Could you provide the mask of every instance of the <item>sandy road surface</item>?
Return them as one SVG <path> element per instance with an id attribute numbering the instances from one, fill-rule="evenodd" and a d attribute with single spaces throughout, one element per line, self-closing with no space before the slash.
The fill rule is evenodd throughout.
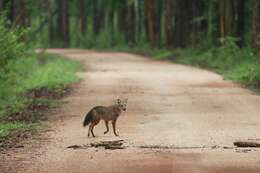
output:
<path id="1" fill-rule="evenodd" d="M 52 173 L 90 173 L 109 172 L 113 173 L 130 172 L 146 172 L 152 173 L 162 172 L 191 173 L 260 173 L 260 149 L 235 149 L 232 144 L 235 140 L 260 139 L 260 96 L 229 82 L 223 80 L 221 76 L 207 71 L 165 62 L 160 62 L 137 56 L 124 53 L 103 53 L 79 50 L 69 50 L 53 49 L 48 52 L 61 54 L 73 59 L 78 60 L 83 64 L 85 71 L 79 74 L 82 80 L 75 88 L 74 92 L 64 99 L 65 103 L 61 109 L 51 115 L 50 130 L 42 135 L 41 139 L 30 142 L 23 148 L 17 148 L 0 156 L 0 172 L 29 172 Z M 129 98 L 128 111 L 120 116 L 117 127 L 120 137 L 114 137 L 111 130 L 107 135 L 102 135 L 105 129 L 103 121 L 95 129 L 96 138 L 87 138 L 87 129 L 82 128 L 82 120 L 85 113 L 95 105 L 109 105 L 116 97 Z M 67 149 L 66 147 L 72 145 L 82 145 L 104 140 L 116 140 L 122 138 L 127 149 L 119 150 L 107 150 L 98 148 L 78 149 Z M 158 150 L 151 147 L 158 147 Z M 149 148 L 139 148 L 144 146 Z"/>

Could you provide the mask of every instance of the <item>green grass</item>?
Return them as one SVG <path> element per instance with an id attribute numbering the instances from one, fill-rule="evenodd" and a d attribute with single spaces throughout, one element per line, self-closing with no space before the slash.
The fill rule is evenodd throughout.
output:
<path id="1" fill-rule="evenodd" d="M 19 58 L 15 60 L 10 60 L 6 66 L 0 70 L 0 118 L 2 119 L 12 113 L 20 112 L 27 108 L 34 100 L 28 97 L 26 97 L 26 93 L 30 90 L 39 89 L 44 88 L 48 90 L 53 90 L 57 91 L 58 89 L 75 82 L 78 80 L 76 73 L 80 68 L 79 63 L 71 60 L 60 57 L 56 55 L 46 54 L 40 54 L 28 53 L 27 57 Z M 17 129 L 22 129 L 28 125 L 18 122 L 11 123 L 7 121 L 0 121 L 0 137 L 8 135 L 12 130 Z"/>
<path id="2" fill-rule="evenodd" d="M 52 55 L 43 55 L 40 57 L 40 61 L 33 63 L 38 65 L 35 66 L 33 64 L 29 66 L 34 66 L 34 71 L 33 69 L 34 72 L 29 75 L 27 79 L 22 82 L 22 90 L 25 90 L 37 88 L 45 88 L 52 89 L 58 87 L 56 86 L 66 85 L 74 82 L 78 80 L 75 74 L 78 70 L 79 68 L 79 64 L 73 61 L 63 58 Z"/>
<path id="3" fill-rule="evenodd" d="M 28 128 L 29 126 L 25 124 L 17 122 L 18 123 L 10 123 L 0 124 L 0 138 L 3 137 L 5 137 L 11 134 L 12 131 L 17 130 L 23 130 Z"/>
<path id="4" fill-rule="evenodd" d="M 238 49 L 232 52 L 230 50 L 226 51 L 221 48 L 215 48 L 210 50 L 204 51 L 194 49 L 184 50 L 178 50 L 172 53 L 174 58 L 175 56 L 174 62 L 182 64 L 185 64 L 207 69 L 214 71 L 224 76 L 225 79 L 228 79 L 249 87 L 259 89 L 260 85 L 260 54 L 255 54 L 249 49 L 241 49 L 243 50 Z"/>

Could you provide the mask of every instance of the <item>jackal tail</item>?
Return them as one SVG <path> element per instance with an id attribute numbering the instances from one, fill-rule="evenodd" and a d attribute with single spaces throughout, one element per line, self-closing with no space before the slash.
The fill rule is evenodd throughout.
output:
<path id="1" fill-rule="evenodd" d="M 85 117 L 83 124 L 84 127 L 88 125 L 92 120 L 92 110 L 88 112 Z"/>

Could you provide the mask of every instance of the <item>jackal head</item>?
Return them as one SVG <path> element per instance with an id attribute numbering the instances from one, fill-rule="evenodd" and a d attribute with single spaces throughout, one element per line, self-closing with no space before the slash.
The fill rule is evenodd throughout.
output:
<path id="1" fill-rule="evenodd" d="M 121 110 L 126 111 L 127 107 L 127 104 L 128 98 L 127 98 L 123 100 L 119 99 L 116 100 L 116 103 Z"/>

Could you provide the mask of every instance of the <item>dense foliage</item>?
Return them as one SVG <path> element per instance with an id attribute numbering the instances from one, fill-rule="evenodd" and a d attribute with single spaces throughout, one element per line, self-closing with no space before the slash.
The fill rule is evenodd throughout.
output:
<path id="1" fill-rule="evenodd" d="M 0 9 L 6 9 L 9 13 L 9 18 L 11 25 L 28 26 L 32 28 L 31 37 L 38 42 L 39 46 L 49 46 L 94 48 L 129 47 L 137 47 L 149 45 L 152 48 L 179 48 L 196 47 L 200 45 L 207 46 L 219 46 L 218 38 L 232 37 L 237 39 L 236 44 L 240 47 L 252 46 L 257 50 L 259 46 L 258 43 L 260 7 L 258 0 L 69 0 L 52 0 L 42 1 L 22 0 L 18 1 L 12 0 L 0 0 Z"/>
<path id="2" fill-rule="evenodd" d="M 18 24 L 22 24 L 33 28 L 32 37 L 37 36 L 39 44 L 47 46 L 76 47 L 93 48 L 130 47 L 137 47 L 149 45 L 152 48 L 178 48 L 195 47 L 199 45 L 210 46 L 217 46 L 219 38 L 230 37 L 236 38 L 238 46 L 248 46 L 252 43 L 257 47 L 256 40 L 258 33 L 259 17 L 259 2 L 256 0 L 74 0 L 70 1 L 66 0 L 53 0 L 41 1 L 21 0 L 21 4 L 16 4 L 11 0 L 14 5 L 23 10 L 24 18 L 18 18 L 22 21 L 14 20 L 15 16 L 10 15 L 10 20 Z"/>
<path id="3" fill-rule="evenodd" d="M 55 55 L 33 53 L 25 43 L 23 38 L 24 34 L 24 29 L 18 29 L 14 28 L 10 30 L 5 19 L 2 15 L 0 18 L 0 81 L 0 137 L 3 137 L 9 134 L 13 129 L 25 129 L 29 126 L 22 121 L 17 121 L 9 115 L 15 115 L 27 109 L 27 108 L 35 102 L 41 101 L 27 96 L 29 91 L 42 89 L 51 90 L 56 90 L 78 80 L 75 74 L 79 68 L 79 64 L 73 61 L 55 56 Z M 28 118 L 24 118 L 25 121 Z"/>
<path id="4" fill-rule="evenodd" d="M 14 30 L 9 30 L 6 26 L 7 21 L 6 20 L 4 16 L 0 16 L 0 58 L 0 65 L 1 67 L 5 66 L 8 62 L 8 61 L 13 60 L 19 58 L 23 58 L 25 53 L 25 45 L 23 42 L 19 41 L 21 38 L 23 33 L 16 29 Z"/>
<path id="5" fill-rule="evenodd" d="M 259 86 L 259 74 L 258 70 L 259 62 L 259 57 L 257 52 L 260 50 L 260 1 L 256 0 L 70 0 L 52 0 L 42 1 L 22 0 L 18 1 L 12 0 L 0 0 L 0 9 L 7 11 L 8 17 L 8 22 L 11 29 L 17 27 L 30 27 L 30 35 L 27 39 L 33 42 L 40 47 L 74 47 L 102 49 L 125 50 L 142 50 L 156 52 L 163 52 L 162 57 L 168 56 L 180 49 L 184 49 L 181 58 L 178 62 L 182 63 L 189 62 L 193 64 L 219 71 L 230 69 L 235 73 L 239 73 L 244 75 L 234 78 L 238 81 L 248 85 Z M 15 31 L 4 28 L 4 21 L 0 21 L 1 23 L 0 29 L 2 35 L 0 52 L 2 57 L 0 64 L 5 64 L 7 60 L 11 60 L 14 57 L 23 57 L 19 53 L 25 48 L 22 43 L 16 44 L 12 44 L 21 37 Z M 9 47 L 15 47 L 12 51 L 5 51 Z M 190 52 L 193 56 L 188 56 Z M 5 39 L 6 36 L 11 39 Z"/>

